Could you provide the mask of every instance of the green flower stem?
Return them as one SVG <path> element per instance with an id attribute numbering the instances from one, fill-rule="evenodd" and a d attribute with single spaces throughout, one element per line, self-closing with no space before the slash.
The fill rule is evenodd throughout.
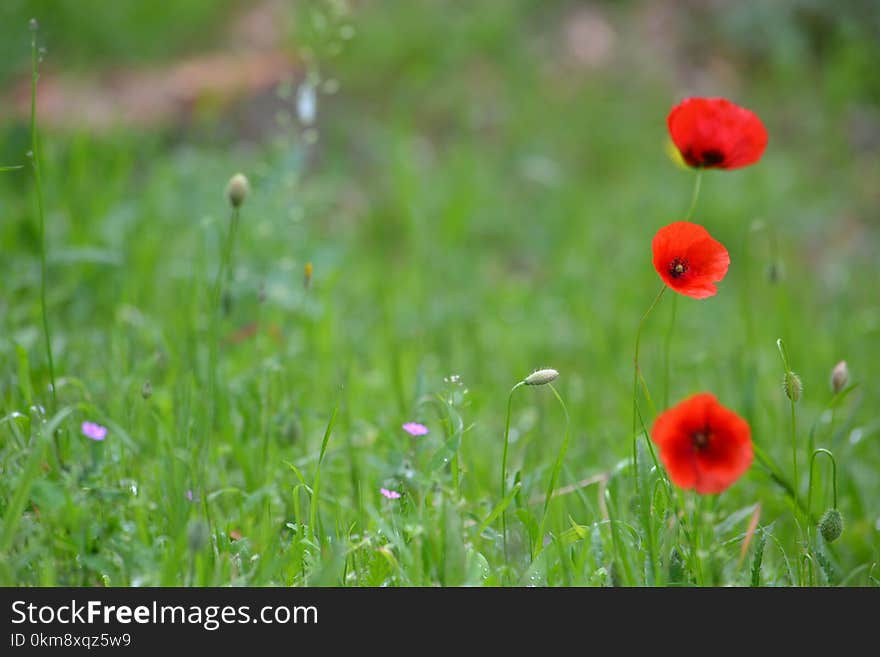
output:
<path id="1" fill-rule="evenodd" d="M 691 202 L 687 213 L 685 217 L 685 221 L 690 221 L 693 216 L 701 190 L 701 181 L 703 172 L 703 168 L 698 168 L 696 173 L 695 182 L 692 194 Z"/>
<path id="2" fill-rule="evenodd" d="M 838 501 L 837 494 L 838 489 L 837 482 L 837 471 L 836 460 L 833 454 L 830 450 L 823 448 L 818 448 L 812 454 L 810 462 L 809 479 L 807 502 L 807 511 L 808 519 L 811 517 L 813 488 L 813 482 L 814 466 L 816 457 L 821 454 L 825 455 L 830 459 L 832 467 L 832 484 L 833 500 L 832 507 L 836 509 Z"/>
<path id="3" fill-rule="evenodd" d="M 508 399 L 506 420 L 501 467 L 501 500 L 504 500 L 507 494 L 506 484 L 507 482 L 507 465 L 509 446 L 509 433 L 511 416 L 512 400 L 514 391 L 525 384 L 525 381 L 520 381 L 511 388 Z M 502 521 L 503 544 L 504 548 L 505 560 L 508 560 L 506 516 L 506 511 L 501 513 Z"/>
<path id="4" fill-rule="evenodd" d="M 693 516 L 692 517 L 692 537 L 691 548 L 694 559 L 696 574 L 697 586 L 705 586 L 705 581 L 703 571 L 702 559 L 700 553 L 702 542 L 701 536 L 702 530 L 702 498 L 699 494 L 695 493 Z"/>
<path id="5" fill-rule="evenodd" d="M 212 429 L 216 421 L 218 366 L 218 355 L 220 336 L 220 326 L 222 315 L 222 293 L 227 271 L 231 266 L 233 246 L 239 220 L 240 209 L 233 207 L 228 232 L 223 244 L 221 259 L 212 291 L 211 308 L 211 338 L 209 350 L 210 384 L 210 396 L 211 409 L 209 421 Z"/>
<path id="6" fill-rule="evenodd" d="M 640 320 L 635 338 L 634 359 L 633 394 L 632 445 L 633 472 L 635 477 L 637 490 L 639 486 L 638 479 L 637 437 L 638 417 L 639 419 L 638 403 L 639 363 L 640 343 L 641 335 L 646 319 L 657 305 L 668 287 L 664 284 Z"/>
<path id="7" fill-rule="evenodd" d="M 673 295 L 672 306 L 669 326 L 666 336 L 664 346 L 664 390 L 663 409 L 668 408 L 669 404 L 670 370 L 670 360 L 671 344 L 674 333 L 677 311 L 678 295 Z M 685 221 L 690 221 L 693 216 L 700 194 L 703 169 L 699 168 L 696 173 L 694 185 L 690 205 L 685 216 Z"/>
<path id="8" fill-rule="evenodd" d="M 663 409 L 668 408 L 669 404 L 670 372 L 670 357 L 672 337 L 674 333 L 677 311 L 678 295 L 673 295 L 672 302 L 672 307 L 669 326 L 666 336 L 664 346 L 664 388 Z"/>
<path id="9" fill-rule="evenodd" d="M 799 485 L 799 478 L 797 452 L 797 430 L 796 425 L 795 396 L 790 391 L 786 391 L 789 398 L 791 413 L 791 436 L 794 498 L 796 507 L 800 507 L 799 495 L 798 491 Z M 788 356 L 781 338 L 777 340 L 777 348 L 780 354 L 785 370 L 786 384 L 792 379 L 793 375 L 789 362 Z"/>

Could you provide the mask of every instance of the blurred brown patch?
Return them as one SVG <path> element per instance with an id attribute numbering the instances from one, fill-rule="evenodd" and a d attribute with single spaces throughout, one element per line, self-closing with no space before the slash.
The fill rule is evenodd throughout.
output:
<path id="1" fill-rule="evenodd" d="M 591 7 L 580 7 L 573 11 L 567 19 L 564 28 L 564 35 L 567 50 L 575 64 L 588 69 L 596 69 L 607 65 L 612 58 L 617 40 L 617 36 L 609 21 L 598 9 Z"/>
<path id="2" fill-rule="evenodd" d="M 227 336 L 226 341 L 227 343 L 236 344 L 240 343 L 256 335 L 259 327 L 258 322 L 251 322 Z"/>
<path id="3" fill-rule="evenodd" d="M 37 96 L 37 113 L 40 124 L 63 128 L 102 130 L 118 127 L 145 127 L 174 123 L 189 118 L 202 104 L 221 109 L 239 100 L 264 93 L 295 74 L 298 69 L 293 56 L 280 47 L 285 5 L 279 2 L 270 1 L 251 5 L 232 21 L 225 43 L 229 45 L 228 50 L 196 55 L 164 67 L 108 70 L 86 77 L 44 70 L 40 78 Z M 30 113 L 30 78 L 17 82 L 0 106 L 11 107 L 13 113 L 25 119 Z"/>
<path id="4" fill-rule="evenodd" d="M 259 334 L 260 325 L 256 322 L 251 322 L 224 337 L 227 344 L 238 344 L 250 339 Z M 266 328 L 266 332 L 269 336 L 276 344 L 280 344 L 283 340 L 283 334 L 279 326 L 275 323 L 270 323 Z"/>

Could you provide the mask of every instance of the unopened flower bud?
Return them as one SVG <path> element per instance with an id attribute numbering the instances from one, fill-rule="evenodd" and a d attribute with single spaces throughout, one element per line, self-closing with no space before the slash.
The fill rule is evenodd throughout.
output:
<path id="1" fill-rule="evenodd" d="M 153 393 L 151 382 L 147 379 L 142 386 L 141 394 L 144 400 L 150 399 Z"/>
<path id="2" fill-rule="evenodd" d="M 843 529 L 843 519 L 841 514 L 838 509 L 832 508 L 825 512 L 820 520 L 818 527 L 821 534 L 825 541 L 829 543 L 833 542 L 841 536 Z"/>
<path id="3" fill-rule="evenodd" d="M 37 20 L 35 18 L 31 18 L 29 22 L 29 29 L 34 32 L 35 32 L 39 29 L 39 25 Z"/>
<path id="4" fill-rule="evenodd" d="M 800 398 L 803 391 L 803 385 L 799 376 L 793 372 L 789 371 L 785 375 L 783 383 L 783 387 L 786 395 L 791 401 L 797 402 Z"/>
<path id="5" fill-rule="evenodd" d="M 237 173 L 229 180 L 226 191 L 227 197 L 231 205 L 235 208 L 241 207 L 249 191 L 249 185 L 248 180 L 242 173 Z"/>
<path id="6" fill-rule="evenodd" d="M 849 377 L 849 371 L 846 361 L 840 361 L 833 367 L 831 375 L 831 386 L 834 393 L 836 394 L 842 391 L 848 383 Z"/>
<path id="7" fill-rule="evenodd" d="M 559 373 L 556 369 L 547 368 L 535 371 L 525 378 L 524 381 L 527 385 L 545 385 L 550 383 L 559 377 Z"/>

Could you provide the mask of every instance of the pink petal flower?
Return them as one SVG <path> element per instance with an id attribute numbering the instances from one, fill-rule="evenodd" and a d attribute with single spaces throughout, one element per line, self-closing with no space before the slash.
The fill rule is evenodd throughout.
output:
<path id="1" fill-rule="evenodd" d="M 419 423 L 413 422 L 409 422 L 402 425 L 402 428 L 408 433 L 413 436 L 423 436 L 429 433 L 429 431 L 427 427 Z"/>
<path id="2" fill-rule="evenodd" d="M 380 488 L 380 493 L 388 499 L 398 499 L 401 497 L 401 493 L 391 490 L 384 488 Z"/>
<path id="3" fill-rule="evenodd" d="M 84 436 L 96 441 L 102 441 L 106 438 L 107 432 L 107 428 L 92 422 L 82 422 L 81 429 Z"/>

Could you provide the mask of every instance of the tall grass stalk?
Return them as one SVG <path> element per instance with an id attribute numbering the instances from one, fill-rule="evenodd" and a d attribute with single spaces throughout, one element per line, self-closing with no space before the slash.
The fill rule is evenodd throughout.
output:
<path id="1" fill-rule="evenodd" d="M 318 459 L 316 464 L 311 495 L 309 514 L 309 526 L 310 538 L 314 543 L 316 536 L 316 527 L 318 520 L 318 508 L 320 491 L 321 473 L 321 468 L 332 431 L 334 426 L 338 411 L 338 401 L 334 408 L 325 430 L 322 441 Z"/>
<path id="2" fill-rule="evenodd" d="M 48 272 L 46 252 L 46 226 L 38 141 L 36 113 L 36 95 L 39 76 L 39 58 L 37 44 L 37 23 L 33 19 L 30 24 L 31 32 L 31 61 L 32 65 L 30 118 L 31 148 L 30 159 L 34 177 L 34 184 L 37 203 L 39 226 L 39 244 L 41 273 L 40 278 L 40 295 L 41 317 L 49 373 L 53 412 L 57 410 L 57 392 L 51 336 L 47 307 L 47 286 Z M 57 436 L 53 431 L 52 440 L 57 460 L 61 465 L 61 455 Z"/>

